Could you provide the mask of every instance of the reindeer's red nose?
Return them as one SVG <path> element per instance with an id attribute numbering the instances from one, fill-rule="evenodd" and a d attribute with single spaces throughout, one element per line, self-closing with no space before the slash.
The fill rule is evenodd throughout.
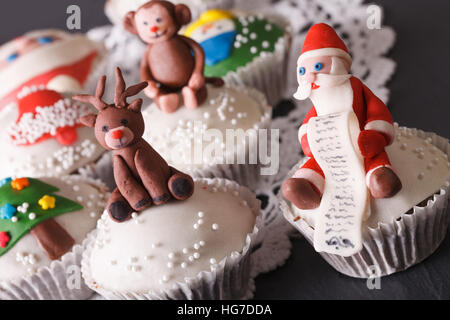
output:
<path id="1" fill-rule="evenodd" d="M 117 131 L 113 131 L 111 134 L 112 138 L 118 140 L 122 138 L 123 136 L 123 131 L 121 130 L 115 130 Z"/>
<path id="2" fill-rule="evenodd" d="M 150 29 L 151 32 L 155 33 L 159 30 L 158 26 L 152 26 Z"/>

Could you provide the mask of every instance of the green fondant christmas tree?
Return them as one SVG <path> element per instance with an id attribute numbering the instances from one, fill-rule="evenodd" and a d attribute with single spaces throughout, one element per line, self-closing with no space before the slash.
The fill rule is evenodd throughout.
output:
<path id="1" fill-rule="evenodd" d="M 28 178 L 16 179 L 18 180 L 5 179 L 0 188 L 0 257 L 7 252 L 25 235 L 31 231 L 38 241 L 41 246 L 47 253 L 52 260 L 57 258 L 67 248 L 62 248 L 61 245 L 67 247 L 74 240 L 52 218 L 63 214 L 80 210 L 84 207 L 71 200 L 55 194 L 59 189 L 40 180 Z"/>

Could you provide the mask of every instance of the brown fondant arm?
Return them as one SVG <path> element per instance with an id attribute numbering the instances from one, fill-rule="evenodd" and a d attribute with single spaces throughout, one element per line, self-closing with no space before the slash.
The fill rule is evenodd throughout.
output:
<path id="1" fill-rule="evenodd" d="M 205 54 L 201 46 L 195 41 L 189 38 L 182 36 L 180 36 L 183 41 L 188 45 L 194 53 L 195 63 L 193 74 L 198 74 L 203 75 L 204 73 Z"/>
<path id="2" fill-rule="evenodd" d="M 114 176 L 117 187 L 122 195 L 127 201 L 132 208 L 137 211 L 147 206 L 150 201 L 150 197 L 143 187 L 136 179 L 131 172 L 126 163 L 121 156 L 116 155 L 113 160 L 114 172 Z"/>
<path id="3" fill-rule="evenodd" d="M 141 64 L 140 68 L 141 78 L 142 81 L 155 81 L 152 75 L 149 62 L 148 63 L 148 58 L 150 47 L 151 46 L 148 46 L 141 60 Z"/>

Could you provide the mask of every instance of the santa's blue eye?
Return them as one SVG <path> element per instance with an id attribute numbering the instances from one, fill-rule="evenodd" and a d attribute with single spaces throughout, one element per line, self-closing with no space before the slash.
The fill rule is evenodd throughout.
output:
<path id="1" fill-rule="evenodd" d="M 18 53 L 14 53 L 12 54 L 6 58 L 7 63 L 8 62 L 11 62 L 15 60 L 19 57 L 19 54 Z"/>
<path id="2" fill-rule="evenodd" d="M 303 67 L 302 66 L 299 70 L 299 74 L 302 75 L 304 75 L 306 73 L 306 69 Z"/>
<path id="3" fill-rule="evenodd" d="M 321 63 L 316 63 L 314 67 L 316 71 L 319 71 L 323 69 L 323 64 Z"/>
<path id="4" fill-rule="evenodd" d="M 38 43 L 43 44 L 48 44 L 53 42 L 53 38 L 51 37 L 40 37 L 37 39 Z"/>

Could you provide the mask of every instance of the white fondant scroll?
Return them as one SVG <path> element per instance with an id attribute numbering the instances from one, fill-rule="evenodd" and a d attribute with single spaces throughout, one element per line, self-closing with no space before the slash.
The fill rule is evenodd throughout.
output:
<path id="1" fill-rule="evenodd" d="M 365 215 L 370 208 L 369 194 L 365 182 L 365 172 L 363 160 L 356 143 L 360 130 L 357 118 L 353 110 L 310 119 L 307 132 L 308 140 L 311 150 L 317 162 L 325 174 L 325 186 L 320 207 L 317 211 L 314 238 L 314 246 L 317 251 L 346 256 L 350 256 L 362 250 L 362 224 Z"/>

